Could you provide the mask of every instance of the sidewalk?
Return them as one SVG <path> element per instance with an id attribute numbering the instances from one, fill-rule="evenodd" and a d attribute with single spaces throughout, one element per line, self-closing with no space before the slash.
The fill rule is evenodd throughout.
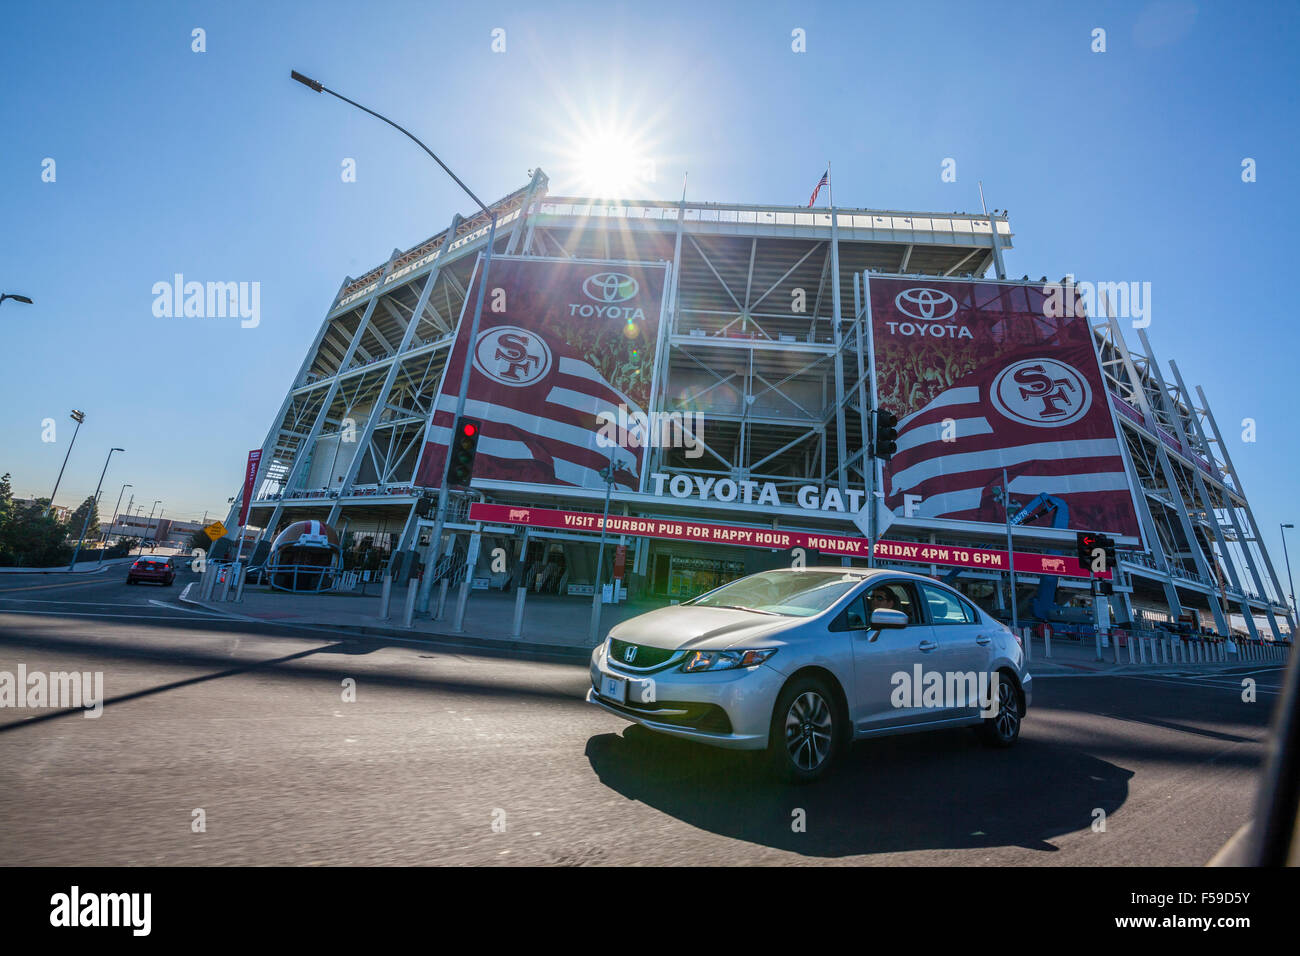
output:
<path id="1" fill-rule="evenodd" d="M 296 594 L 260 587 L 246 587 L 242 602 L 220 601 L 221 584 L 215 585 L 212 600 L 200 601 L 201 579 L 181 592 L 180 601 L 215 612 L 269 623 L 292 624 L 354 631 L 366 636 L 439 639 L 494 647 L 506 651 L 514 649 L 548 653 L 569 659 L 586 661 L 592 646 L 588 639 L 592 604 L 590 598 L 529 594 L 526 600 L 522 638 L 513 637 L 515 596 L 498 591 L 472 591 L 467 602 L 463 632 L 452 630 L 457 591 L 449 589 L 442 619 L 415 614 L 412 628 L 401 627 L 407 589 L 393 589 L 388 620 L 379 619 L 381 585 L 373 582 L 367 586 L 367 594 L 340 592 Z M 600 641 L 616 623 L 668 604 L 663 600 L 603 606 L 601 616 Z M 436 611 L 438 588 L 431 595 L 431 611 Z"/>
<path id="2" fill-rule="evenodd" d="M 292 624 L 349 631 L 365 636 L 434 639 L 535 655 L 539 653 L 584 661 L 589 652 L 590 598 L 529 594 L 526 598 L 522 638 L 513 637 L 515 595 L 496 591 L 472 591 L 467 602 L 463 632 L 452 631 L 456 591 L 448 590 L 446 607 L 440 621 L 416 614 L 410 629 L 401 626 L 406 590 L 393 588 L 389 620 L 379 620 L 380 584 L 367 585 L 367 594 L 340 592 L 296 594 L 260 587 L 247 587 L 242 603 L 219 601 L 220 585 L 215 586 L 212 601 L 200 601 L 201 581 L 186 587 L 179 600 L 221 614 L 270 623 Z M 1051 658 L 1046 656 L 1042 638 L 1033 640 L 1028 670 L 1035 675 L 1070 675 L 1166 671 L 1204 670 L 1208 672 L 1239 663 L 1284 663 L 1280 653 L 1275 657 L 1228 654 L 1225 661 L 1164 660 L 1163 655 L 1153 663 L 1149 646 L 1145 664 L 1135 650 L 1134 663 L 1129 663 L 1127 647 L 1120 648 L 1120 664 L 1115 662 L 1115 645 L 1103 649 L 1104 660 L 1097 662 L 1095 643 L 1053 639 Z M 602 642 L 613 625 L 670 603 L 663 598 L 603 606 L 599 638 Z M 434 589 L 430 608 L 436 609 L 438 588 Z M 1167 644 L 1163 654 L 1173 655 Z"/>

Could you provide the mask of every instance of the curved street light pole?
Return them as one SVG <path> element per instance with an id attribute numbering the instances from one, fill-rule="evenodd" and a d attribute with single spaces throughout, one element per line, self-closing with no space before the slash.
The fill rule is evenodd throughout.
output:
<path id="1" fill-rule="evenodd" d="M 89 499 L 91 503 L 87 506 L 86 513 L 74 553 L 69 566 L 69 571 L 73 571 L 83 542 L 91 511 L 94 507 L 99 495 L 103 480 L 113 453 L 125 449 L 114 447 L 109 452 L 93 497 Z"/>
<path id="2" fill-rule="evenodd" d="M 468 339 L 470 346 L 476 341 L 481 319 L 485 291 L 492 258 L 498 215 L 489 209 L 450 169 L 436 154 L 410 132 L 386 117 L 326 87 L 293 69 L 290 77 L 318 93 L 328 93 L 395 128 L 414 142 L 435 161 L 489 218 L 490 224 L 477 296 Z M 419 584 L 417 607 L 420 613 L 427 613 L 433 584 L 434 561 L 441 551 L 441 535 L 446 522 L 448 506 L 447 478 L 450 464 L 450 442 L 444 459 L 434 526 L 425 560 L 425 573 Z M 462 370 L 453 425 L 463 416 L 470 376 L 471 363 L 467 354 Z M 472 569 L 467 569 L 467 574 L 472 574 Z M 432 426 L 432 413 L 429 421 Z"/>

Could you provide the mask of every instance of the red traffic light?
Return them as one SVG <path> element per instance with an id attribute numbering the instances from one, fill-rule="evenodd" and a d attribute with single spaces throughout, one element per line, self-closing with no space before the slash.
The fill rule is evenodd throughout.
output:
<path id="1" fill-rule="evenodd" d="M 467 437 L 473 437 L 477 432 L 477 426 L 472 423 L 466 422 L 462 428 L 462 433 Z"/>

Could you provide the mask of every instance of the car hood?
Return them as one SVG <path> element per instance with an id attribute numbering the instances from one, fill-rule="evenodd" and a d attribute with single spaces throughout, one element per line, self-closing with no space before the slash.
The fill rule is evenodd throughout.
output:
<path id="1" fill-rule="evenodd" d="M 684 648 L 710 650 L 729 648 L 756 638 L 764 638 L 795 625 L 805 619 L 731 609 L 694 606 L 671 606 L 643 614 L 615 626 L 608 632 L 611 638 L 640 645 L 672 650 Z"/>

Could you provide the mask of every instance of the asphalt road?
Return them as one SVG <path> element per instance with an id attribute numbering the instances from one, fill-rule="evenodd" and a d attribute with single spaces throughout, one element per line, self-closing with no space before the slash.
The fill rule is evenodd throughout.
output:
<path id="1" fill-rule="evenodd" d="M 853 864 L 1201 865 L 1249 818 L 1281 669 L 1244 665 L 1226 677 L 1040 677 L 1019 745 L 1008 752 L 985 749 L 966 729 L 857 744 L 837 774 L 816 786 L 794 787 L 770 782 L 750 755 L 721 752 L 647 733 L 585 703 L 586 669 L 573 664 L 514 660 L 445 648 L 345 639 L 327 632 L 224 620 L 182 608 L 176 597 L 188 574 L 172 588 L 124 585 L 124 571 L 72 582 L 0 573 L 0 671 L 102 671 L 105 706 L 97 719 L 74 710 L 0 708 L 0 860 L 8 864 L 109 865 L 150 864 Z M 1258 703 L 1242 702 L 1241 678 L 1257 680 Z M 344 701 L 347 680 L 355 681 L 355 702 Z"/>

